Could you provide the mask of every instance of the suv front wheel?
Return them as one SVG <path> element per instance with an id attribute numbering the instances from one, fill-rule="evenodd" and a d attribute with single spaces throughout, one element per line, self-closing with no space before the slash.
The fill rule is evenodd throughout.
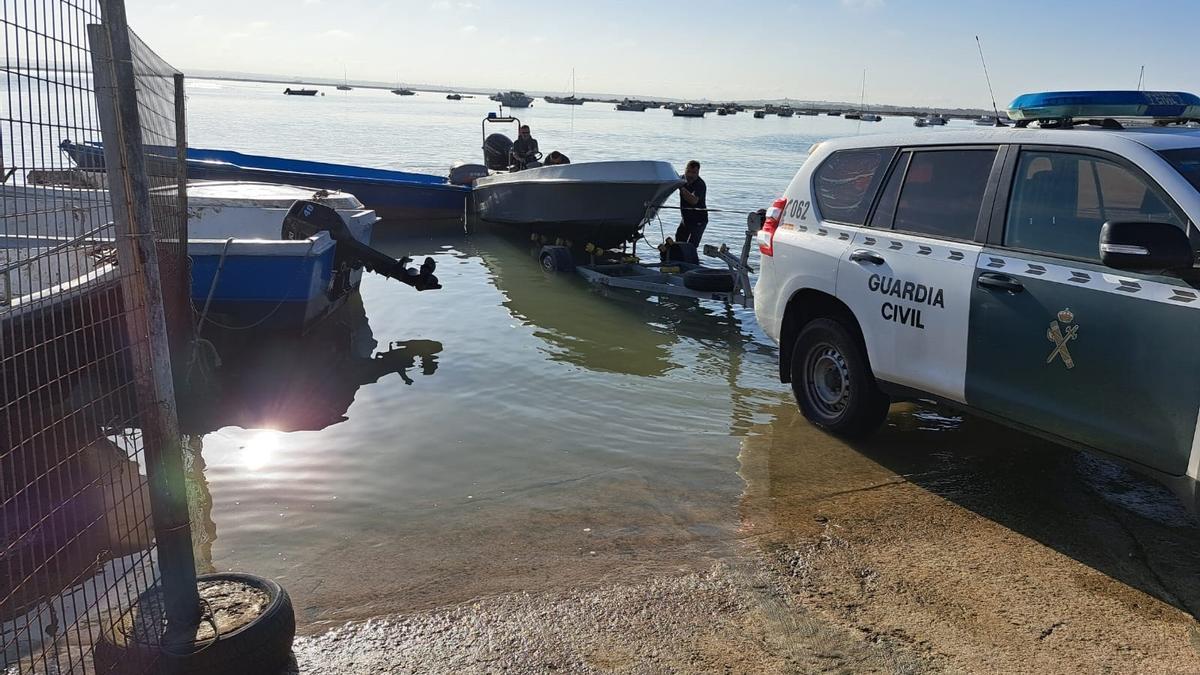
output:
<path id="1" fill-rule="evenodd" d="M 833 433 L 850 437 L 866 436 L 876 431 L 885 419 L 889 404 L 887 396 L 880 391 L 871 373 L 865 351 L 847 328 L 838 320 L 823 318 L 811 321 L 802 330 L 794 345 L 791 363 L 791 384 L 800 410 L 810 422 Z"/>

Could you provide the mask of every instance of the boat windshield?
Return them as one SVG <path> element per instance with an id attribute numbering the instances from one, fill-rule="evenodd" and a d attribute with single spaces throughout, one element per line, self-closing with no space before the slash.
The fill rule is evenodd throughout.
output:
<path id="1" fill-rule="evenodd" d="M 1160 151 L 1160 155 L 1166 159 L 1171 165 L 1185 177 L 1194 188 L 1200 191 L 1200 148 L 1187 148 L 1172 150 Z"/>

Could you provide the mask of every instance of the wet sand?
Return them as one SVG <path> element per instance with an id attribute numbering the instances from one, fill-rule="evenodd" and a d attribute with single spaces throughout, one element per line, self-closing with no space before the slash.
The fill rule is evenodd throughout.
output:
<path id="1" fill-rule="evenodd" d="M 1200 607 L 1200 528 L 1165 489 L 1110 462 L 1068 450 L 978 420 L 958 418 L 915 406 L 895 406 L 887 430 L 868 442 L 851 446 L 811 428 L 788 402 L 770 408 L 771 421 L 751 428 L 738 458 L 745 491 L 732 505 L 732 522 L 723 528 L 720 509 L 705 511 L 730 543 L 701 555 L 671 545 L 671 536 L 638 552 L 639 565 L 601 564 L 590 555 L 541 561 L 556 569 L 523 571 L 498 559 L 493 575 L 505 580 L 490 592 L 483 581 L 423 598 L 423 608 L 299 638 L 295 650 L 301 672 L 986 672 L 1200 672 L 1200 631 L 1194 618 Z M 585 528 L 582 512 L 561 514 Z M 680 538 L 693 526 L 680 522 Z"/>

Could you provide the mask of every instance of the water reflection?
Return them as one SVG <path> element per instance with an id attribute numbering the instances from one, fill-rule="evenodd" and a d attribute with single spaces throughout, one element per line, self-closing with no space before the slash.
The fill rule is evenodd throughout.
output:
<path id="1" fill-rule="evenodd" d="M 319 324 L 315 330 L 302 338 L 289 336 L 243 338 L 225 335 L 218 348 L 223 362 L 216 381 L 216 391 L 207 391 L 203 398 L 181 408 L 181 425 L 188 433 L 199 434 L 229 426 L 272 430 L 255 437 L 259 441 L 247 450 L 247 467 L 263 466 L 279 440 L 277 432 L 319 430 L 346 420 L 346 414 L 359 388 L 394 374 L 410 385 L 414 382 L 408 371 L 418 369 L 425 377 L 436 373 L 442 344 L 432 340 L 391 341 L 382 351 L 375 340 L 360 296 L 354 293 L 339 310 Z"/>
<path id="2" fill-rule="evenodd" d="M 491 276 L 491 281 L 504 295 L 503 304 L 515 319 L 532 327 L 548 359 L 599 372 L 661 378 L 676 369 L 695 366 L 696 354 L 680 354 L 679 339 L 689 338 L 722 350 L 741 350 L 746 339 L 739 320 L 729 308 L 719 308 L 719 304 L 684 298 L 661 298 L 626 290 L 597 291 L 573 274 L 546 274 L 537 262 L 535 247 L 496 234 L 474 234 L 467 243 L 467 253 L 482 260 Z"/>

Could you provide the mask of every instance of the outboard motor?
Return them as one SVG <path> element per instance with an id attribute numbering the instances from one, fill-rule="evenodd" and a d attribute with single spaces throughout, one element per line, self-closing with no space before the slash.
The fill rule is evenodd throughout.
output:
<path id="1" fill-rule="evenodd" d="M 483 144 L 484 162 L 487 168 L 491 170 L 501 171 L 509 168 L 510 153 L 513 147 L 513 141 L 503 134 L 494 132 L 486 137 Z"/>
<path id="2" fill-rule="evenodd" d="M 337 245 L 335 264 L 344 262 L 403 282 L 421 291 L 441 288 L 437 278 L 433 273 L 437 263 L 431 258 L 427 257 L 419 269 L 405 267 L 412 259 L 405 257 L 397 260 L 357 240 L 341 217 L 333 208 L 321 203 L 305 200 L 298 200 L 292 205 L 284 219 L 282 227 L 282 238 L 286 240 L 302 240 L 322 232 L 328 232 Z"/>

